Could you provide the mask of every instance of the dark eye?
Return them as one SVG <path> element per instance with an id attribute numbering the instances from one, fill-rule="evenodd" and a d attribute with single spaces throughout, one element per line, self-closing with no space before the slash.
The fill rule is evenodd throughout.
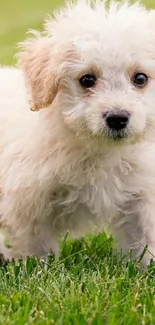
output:
<path id="1" fill-rule="evenodd" d="M 79 81 L 82 87 L 86 88 L 90 88 L 94 87 L 96 82 L 96 78 L 95 76 L 90 74 L 85 74 L 87 75 L 82 76 Z"/>
<path id="2" fill-rule="evenodd" d="M 133 84 L 137 87 L 142 88 L 147 84 L 148 80 L 147 74 L 146 76 L 144 73 L 137 73 L 133 76 L 132 80 Z"/>

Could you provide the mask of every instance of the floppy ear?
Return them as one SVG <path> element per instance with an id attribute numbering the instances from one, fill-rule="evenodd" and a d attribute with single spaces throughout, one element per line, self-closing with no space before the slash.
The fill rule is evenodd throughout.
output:
<path id="1" fill-rule="evenodd" d="M 41 37 L 39 33 L 35 33 L 36 37 L 25 42 L 21 44 L 22 52 L 18 55 L 19 63 L 25 75 L 26 85 L 27 86 L 31 109 L 34 110 L 38 110 L 41 108 L 46 107 L 50 105 L 54 99 L 56 95 L 58 86 L 56 83 L 56 69 L 53 58 L 53 51 L 52 42 L 50 38 L 46 37 Z"/>

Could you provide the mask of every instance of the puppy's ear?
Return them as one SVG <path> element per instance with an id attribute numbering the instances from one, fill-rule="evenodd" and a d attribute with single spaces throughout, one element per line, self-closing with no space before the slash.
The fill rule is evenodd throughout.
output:
<path id="1" fill-rule="evenodd" d="M 30 102 L 31 110 L 38 110 L 41 108 L 46 107 L 50 105 L 54 99 L 56 95 L 58 86 L 56 83 L 56 68 L 54 63 L 53 52 L 53 48 L 51 39 L 47 37 L 41 37 L 39 33 L 37 35 L 35 32 L 35 37 L 21 44 L 22 52 L 18 56 L 18 60 L 19 64 L 24 72 L 25 76 L 26 84 L 28 90 L 28 94 Z"/>

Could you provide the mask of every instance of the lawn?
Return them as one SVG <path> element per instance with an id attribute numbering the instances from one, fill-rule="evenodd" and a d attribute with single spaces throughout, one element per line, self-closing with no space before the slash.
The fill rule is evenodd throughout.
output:
<path id="1" fill-rule="evenodd" d="M 139 267 L 139 261 L 126 263 L 123 257 L 118 259 L 120 252 L 114 251 L 112 238 L 107 238 L 105 234 L 102 234 L 72 242 L 66 240 L 62 243 L 60 256 L 55 259 L 51 256 L 47 261 L 38 260 L 34 258 L 30 258 L 25 262 L 19 261 L 14 263 L 6 264 L 2 262 L 0 268 L 0 324 L 7 325 L 37 324 L 38 325 L 50 324 L 83 325 L 151 325 L 155 325 L 155 265 L 150 265 L 146 271 L 141 271 Z M 14 63 L 13 56 L 16 50 L 16 43 L 24 39 L 24 35 L 28 28 L 41 28 L 41 24 L 46 14 L 51 14 L 54 7 L 63 1 L 43 0 L 14 0 L 10 1 L 0 0 L 0 62 L 4 64 L 10 64 Z M 153 6 L 154 0 L 146 2 L 149 6 Z"/>

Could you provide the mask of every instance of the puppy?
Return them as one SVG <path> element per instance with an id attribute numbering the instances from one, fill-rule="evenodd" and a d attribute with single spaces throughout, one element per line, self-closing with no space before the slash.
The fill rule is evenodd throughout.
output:
<path id="1" fill-rule="evenodd" d="M 134 258 L 138 258 L 147 244 L 148 249 L 143 259 L 143 265 L 146 266 L 155 253 L 155 12 L 147 10 L 139 4 L 131 5 L 127 3 L 120 4 L 113 2 L 107 7 L 102 0 L 91 3 L 85 0 L 79 1 L 73 4 L 69 4 L 52 18 L 46 21 L 44 33 L 32 32 L 32 38 L 22 43 L 19 55 L 20 69 L 1 69 L 0 76 L 0 190 L 0 252 L 8 259 L 29 255 L 44 256 L 51 251 L 57 254 L 59 238 L 68 230 L 74 238 L 96 227 L 101 228 L 106 225 L 114 233 L 124 253 L 132 248 Z"/>

